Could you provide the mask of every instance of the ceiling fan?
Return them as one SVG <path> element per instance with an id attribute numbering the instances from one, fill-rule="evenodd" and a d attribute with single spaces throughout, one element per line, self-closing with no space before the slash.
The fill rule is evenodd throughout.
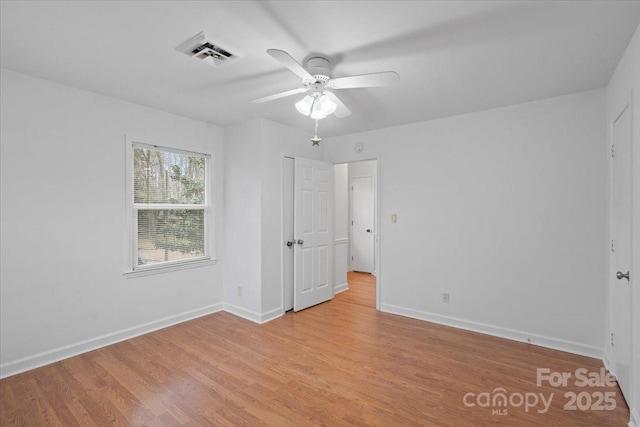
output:
<path id="1" fill-rule="evenodd" d="M 328 59 L 321 57 L 313 57 L 308 60 L 305 68 L 292 58 L 287 52 L 276 49 L 268 49 L 267 53 L 297 75 L 302 78 L 302 86 L 298 88 L 253 100 L 254 103 L 262 103 L 301 93 L 308 92 L 304 98 L 296 103 L 296 109 L 302 114 L 317 120 L 324 118 L 328 115 L 333 113 L 340 119 L 348 116 L 352 113 L 332 91 L 336 90 L 359 88 L 376 87 L 392 85 L 398 82 L 399 76 L 396 72 L 390 71 L 359 75 L 347 77 L 333 78 Z"/>

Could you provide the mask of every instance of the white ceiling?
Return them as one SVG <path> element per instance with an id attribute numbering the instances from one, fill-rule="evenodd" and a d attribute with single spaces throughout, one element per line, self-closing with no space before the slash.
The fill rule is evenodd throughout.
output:
<path id="1" fill-rule="evenodd" d="M 304 95 L 298 95 L 263 104 L 251 104 L 252 99 L 299 87 L 300 79 L 264 52 L 269 48 L 285 49 L 299 62 L 319 53 L 331 59 L 334 77 L 393 70 L 400 74 L 400 83 L 394 87 L 343 90 L 337 93 L 354 114 L 341 120 L 332 116 L 320 122 L 320 135 L 325 137 L 432 119 L 566 94 L 606 86 L 640 19 L 640 1 L 541 1 L 519 2 L 493 1 L 33 1 L 0 1 L 1 67 L 223 126 L 262 116 L 295 128 L 313 131 L 313 121 L 295 112 L 294 103 Z M 216 69 L 176 51 L 176 46 L 203 30 L 211 40 L 241 55 L 241 59 Z"/>

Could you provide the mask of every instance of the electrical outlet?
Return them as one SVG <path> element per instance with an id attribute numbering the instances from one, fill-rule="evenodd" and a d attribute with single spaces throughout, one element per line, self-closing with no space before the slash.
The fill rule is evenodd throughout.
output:
<path id="1" fill-rule="evenodd" d="M 242 286 L 238 286 L 237 289 L 237 294 L 238 296 L 242 296 L 243 294 L 243 288 Z"/>
<path id="2" fill-rule="evenodd" d="M 450 298 L 449 293 L 443 293 L 442 295 L 442 299 L 443 303 L 448 303 L 450 302 Z"/>

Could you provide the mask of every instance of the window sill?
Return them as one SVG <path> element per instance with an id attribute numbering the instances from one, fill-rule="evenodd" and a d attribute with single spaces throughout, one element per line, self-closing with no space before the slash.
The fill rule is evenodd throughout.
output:
<path id="1" fill-rule="evenodd" d="M 151 266 L 136 270 L 124 272 L 124 275 L 126 279 L 145 276 L 165 273 L 168 272 L 183 270 L 201 267 L 214 265 L 217 263 L 217 259 L 208 258 L 208 259 L 190 261 L 190 262 L 179 263 L 167 265 Z"/>

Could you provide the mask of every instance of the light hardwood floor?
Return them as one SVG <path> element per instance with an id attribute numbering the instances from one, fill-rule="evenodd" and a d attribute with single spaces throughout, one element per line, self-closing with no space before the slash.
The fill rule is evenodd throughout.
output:
<path id="1" fill-rule="evenodd" d="M 0 425 L 42 426 L 47 425 L 72 426 L 146 425 L 151 426 L 238 426 L 371 425 L 394 426 L 407 425 L 460 426 L 500 425 L 523 426 L 625 426 L 630 415 L 617 387 L 577 387 L 571 379 L 567 387 L 536 386 L 536 368 L 547 368 L 555 372 L 573 372 L 580 367 L 596 373 L 603 365 L 597 360 L 375 311 L 375 280 L 369 275 L 354 273 L 349 276 L 350 290 L 337 295 L 333 300 L 298 313 L 291 313 L 264 325 L 257 325 L 227 313 L 217 313 L 4 379 L 0 383 Z M 564 410 L 566 392 L 587 392 L 591 396 L 604 391 L 615 394 L 615 410 Z M 467 407 L 463 400 L 466 393 L 491 393 L 501 386 L 514 404 L 504 407 Z M 528 410 L 515 404 L 528 393 L 552 397 L 550 409 L 542 414 L 542 402 Z M 507 409 L 508 415 L 492 414 L 492 409 Z M 467 403 L 478 402 L 467 394 Z"/>

